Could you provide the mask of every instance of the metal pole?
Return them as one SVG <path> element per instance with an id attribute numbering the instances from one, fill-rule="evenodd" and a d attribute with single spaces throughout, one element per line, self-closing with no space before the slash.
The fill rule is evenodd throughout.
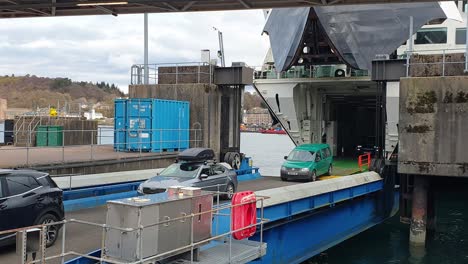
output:
<path id="1" fill-rule="evenodd" d="M 406 64 L 406 77 L 410 76 L 409 75 L 409 68 L 411 53 L 413 49 L 413 16 L 411 16 L 409 17 L 410 21 L 409 32 L 409 37 L 407 45 Z"/>
<path id="2" fill-rule="evenodd" d="M 91 147 L 90 153 L 91 151 L 90 155 L 91 153 L 91 161 L 94 160 L 93 151 L 93 147 L 94 139 L 93 141 L 94 135 L 94 131 L 91 131 L 91 142 L 90 149 Z"/>
<path id="3" fill-rule="evenodd" d="M 138 127 L 139 125 L 139 127 L 137 135 L 139 139 L 139 157 L 141 157 L 142 153 L 142 130 L 140 129 L 140 125 L 141 119 L 139 119 Z"/>
<path id="4" fill-rule="evenodd" d="M 429 185 L 428 181 L 425 177 L 421 176 L 414 176 L 414 187 L 412 203 L 412 216 L 410 228 L 410 239 L 409 237 L 410 244 L 422 246 L 425 246 L 426 236 L 427 212 L 428 189 Z"/>
<path id="5" fill-rule="evenodd" d="M 263 203 L 264 201 L 262 197 L 261 202 L 261 213 L 260 222 L 261 220 L 260 229 L 260 254 L 262 253 L 263 241 L 263 227 L 264 211 L 264 203 Z"/>
<path id="6" fill-rule="evenodd" d="M 65 250 L 66 234 L 66 224 L 67 223 L 63 224 L 62 229 L 62 245 L 61 252 L 62 250 L 61 259 L 61 263 L 64 264 L 65 262 Z"/>
<path id="7" fill-rule="evenodd" d="M 139 242 L 139 258 L 140 262 L 139 263 L 143 264 L 143 240 L 142 235 L 143 231 L 143 227 L 141 224 L 138 230 Z M 104 250 L 104 247 L 103 248 Z"/>
<path id="8" fill-rule="evenodd" d="M 217 210 L 216 213 L 218 214 L 216 218 L 216 235 L 219 235 L 219 216 L 220 218 L 219 214 L 220 210 L 219 212 L 220 202 L 220 187 L 218 183 L 217 188 L 217 199 L 216 197 L 217 201 L 216 205 Z"/>
<path id="9" fill-rule="evenodd" d="M 468 73 L 468 4 L 466 4 L 465 7 L 465 19 L 466 25 L 465 30 L 466 40 L 465 44 L 466 48 L 465 55 L 465 73 Z"/>
<path id="10" fill-rule="evenodd" d="M 31 132 L 32 131 L 28 130 L 28 139 L 27 150 L 26 165 L 29 165 L 29 151 L 31 139 Z"/>
<path id="11" fill-rule="evenodd" d="M 43 225 L 42 227 L 41 234 L 41 264 L 46 264 L 46 252 L 47 234 L 47 229 L 48 227 Z"/>
<path id="12" fill-rule="evenodd" d="M 221 66 L 224 67 L 225 67 L 225 59 L 224 52 L 223 37 L 222 32 L 218 30 L 218 34 L 220 50 L 221 54 L 220 53 L 221 57 Z"/>
<path id="13" fill-rule="evenodd" d="M 149 79 L 148 52 L 148 15 L 146 12 L 144 15 L 144 84 L 147 85 L 149 84 Z"/>
<path id="14" fill-rule="evenodd" d="M 62 132 L 62 163 L 65 163 L 65 159 L 64 146 L 65 131 L 63 129 Z"/>
<path id="15" fill-rule="evenodd" d="M 190 263 L 193 264 L 194 258 L 194 244 L 193 246 L 194 242 L 194 215 L 192 212 L 191 217 L 191 252 Z M 185 222 L 185 219 L 184 220 Z"/>
<path id="16" fill-rule="evenodd" d="M 443 51 L 443 55 L 442 70 L 442 76 L 445 76 L 445 59 L 446 61 L 445 48 Z"/>
<path id="17" fill-rule="evenodd" d="M 23 264 L 25 264 L 27 260 L 26 261 L 27 256 L 26 247 L 27 243 L 26 238 L 27 240 L 26 234 L 27 236 L 27 232 L 28 231 L 24 230 L 19 234 L 20 236 L 22 241 L 21 242 L 21 250 L 22 248 L 21 255 L 21 259 L 20 263 Z"/>

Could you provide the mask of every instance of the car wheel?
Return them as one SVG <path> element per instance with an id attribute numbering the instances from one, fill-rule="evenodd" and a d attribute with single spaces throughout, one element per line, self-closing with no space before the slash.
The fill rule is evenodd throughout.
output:
<path id="1" fill-rule="evenodd" d="M 328 169 L 327 174 L 329 176 L 333 175 L 332 174 L 332 165 L 331 163 Z"/>
<path id="2" fill-rule="evenodd" d="M 240 157 L 239 153 L 235 153 L 231 154 L 232 161 L 232 165 L 231 166 L 235 169 L 237 170 L 240 169 L 241 161 L 241 155 Z"/>
<path id="3" fill-rule="evenodd" d="M 49 247 L 53 245 L 57 239 L 59 234 L 60 225 L 51 225 L 46 227 L 46 247 Z M 36 225 L 41 225 L 53 223 L 58 221 L 57 217 L 51 214 L 46 214 L 42 216 L 36 221 Z"/>
<path id="4" fill-rule="evenodd" d="M 309 181 L 315 182 L 317 178 L 316 172 L 317 171 L 313 170 L 310 176 Z"/>
<path id="5" fill-rule="evenodd" d="M 226 200 L 231 200 L 235 192 L 235 188 L 233 184 L 231 183 L 230 182 L 227 186 L 226 190 L 226 194 L 224 194 L 223 198 Z"/>
<path id="6" fill-rule="evenodd" d="M 289 180 L 285 177 L 281 177 L 281 180 L 283 181 L 287 181 Z"/>
<path id="7" fill-rule="evenodd" d="M 231 164 L 231 154 L 232 154 L 231 152 L 227 152 L 224 157 L 224 162 L 225 162 L 229 164 Z"/>

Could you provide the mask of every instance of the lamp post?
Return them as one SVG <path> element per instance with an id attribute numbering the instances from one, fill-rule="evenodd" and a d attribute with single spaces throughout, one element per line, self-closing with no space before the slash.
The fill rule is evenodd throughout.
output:
<path id="1" fill-rule="evenodd" d="M 146 13 L 144 13 L 144 84 L 147 85 L 149 84 L 149 79 L 148 52 L 148 14 Z"/>

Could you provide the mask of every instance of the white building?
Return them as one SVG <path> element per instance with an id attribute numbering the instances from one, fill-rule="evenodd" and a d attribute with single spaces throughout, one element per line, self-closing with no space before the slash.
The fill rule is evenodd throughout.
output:
<path id="1" fill-rule="evenodd" d="M 105 118 L 104 117 L 102 113 L 99 113 L 95 112 L 95 109 L 93 109 L 89 112 L 85 112 L 84 115 L 84 117 L 88 120 L 93 120 Z"/>

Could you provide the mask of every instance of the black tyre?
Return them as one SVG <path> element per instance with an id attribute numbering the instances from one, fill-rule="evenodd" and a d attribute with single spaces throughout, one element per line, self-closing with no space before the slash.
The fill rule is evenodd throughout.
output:
<path id="1" fill-rule="evenodd" d="M 333 175 L 332 174 L 332 165 L 331 163 L 328 169 L 327 174 L 329 176 Z"/>
<path id="2" fill-rule="evenodd" d="M 239 153 L 232 153 L 231 156 L 232 160 L 231 165 L 233 168 L 237 170 L 240 169 L 241 161 L 241 157 Z"/>
<path id="3" fill-rule="evenodd" d="M 46 229 L 46 247 L 49 247 L 53 245 L 56 241 L 58 237 L 59 233 L 60 225 L 48 225 Z M 36 225 L 47 224 L 53 223 L 58 221 L 57 217 L 51 214 L 46 214 L 42 216 L 36 221 Z"/>
<path id="4" fill-rule="evenodd" d="M 224 157 L 224 162 L 229 163 L 227 164 L 231 164 L 231 156 L 232 152 L 227 152 Z"/>
<path id="5" fill-rule="evenodd" d="M 335 77 L 345 77 L 345 71 L 343 69 L 339 69 L 335 71 Z"/>
<path id="6" fill-rule="evenodd" d="M 224 194 L 222 198 L 226 200 L 231 200 L 236 190 L 235 191 L 235 187 L 233 183 L 228 183 L 228 184 L 225 191 L 227 193 L 225 194 Z"/>
<path id="7" fill-rule="evenodd" d="M 281 180 L 286 182 L 287 181 L 289 180 L 285 177 L 281 177 Z"/>
<path id="8" fill-rule="evenodd" d="M 316 172 L 317 171 L 313 170 L 310 175 L 309 177 L 309 181 L 312 181 L 313 182 L 317 180 L 317 177 Z"/>

